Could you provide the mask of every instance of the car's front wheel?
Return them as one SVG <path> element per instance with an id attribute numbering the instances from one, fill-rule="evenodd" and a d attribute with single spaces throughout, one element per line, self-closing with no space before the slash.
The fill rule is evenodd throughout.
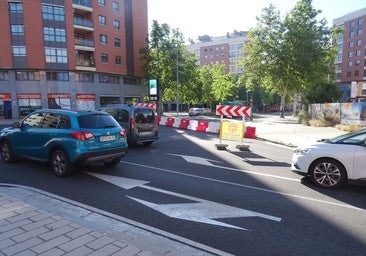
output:
<path id="1" fill-rule="evenodd" d="M 66 153 L 62 150 L 57 150 L 52 153 L 50 161 L 52 171 L 58 176 L 62 177 L 67 175 L 74 171 L 74 167 L 70 162 Z"/>
<path id="2" fill-rule="evenodd" d="M 11 144 L 7 141 L 4 141 L 0 143 L 0 149 L 2 160 L 7 163 L 10 163 L 15 161 L 15 157 L 13 152 Z"/>
<path id="3" fill-rule="evenodd" d="M 347 177 L 346 171 L 343 165 L 339 162 L 333 159 L 323 158 L 324 159 L 319 159 L 314 162 L 310 167 L 309 173 L 312 180 L 316 185 L 325 188 L 332 189 L 336 189 L 342 187 L 346 183 Z"/>

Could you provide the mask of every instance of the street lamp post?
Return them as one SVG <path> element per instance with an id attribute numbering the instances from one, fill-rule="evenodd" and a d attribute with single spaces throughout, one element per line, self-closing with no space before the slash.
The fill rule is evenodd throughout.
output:
<path id="1" fill-rule="evenodd" d="M 176 61 L 176 105 L 177 117 L 179 114 L 179 88 L 178 90 L 179 84 L 179 58 L 178 60 L 179 52 L 179 46 L 178 41 L 177 39 L 177 44 Z"/>

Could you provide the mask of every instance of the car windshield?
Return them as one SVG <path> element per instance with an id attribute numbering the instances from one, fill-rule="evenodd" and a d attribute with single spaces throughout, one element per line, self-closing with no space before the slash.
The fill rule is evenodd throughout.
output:
<path id="1" fill-rule="evenodd" d="M 95 129 L 102 129 L 116 127 L 119 125 L 112 116 L 105 114 L 90 114 L 88 115 L 82 115 L 78 117 L 78 120 L 80 128 Z"/>
<path id="2" fill-rule="evenodd" d="M 152 109 L 142 108 L 143 109 L 136 108 L 134 112 L 134 115 L 136 123 L 154 123 L 155 119 L 154 112 Z"/>
<path id="3" fill-rule="evenodd" d="M 330 139 L 324 140 L 325 142 L 334 143 L 349 143 L 347 142 L 355 143 L 359 143 L 365 140 L 366 138 L 366 129 L 362 129 L 362 130 L 357 131 L 344 134 Z"/>

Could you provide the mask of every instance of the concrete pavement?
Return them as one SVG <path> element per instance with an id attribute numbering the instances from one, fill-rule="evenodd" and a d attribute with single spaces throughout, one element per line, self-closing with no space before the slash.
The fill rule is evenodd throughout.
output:
<path id="1" fill-rule="evenodd" d="M 1 183 L 0 179 L 0 256 L 7 255 L 71 255 L 121 255 L 128 256 L 133 255 L 137 256 L 162 255 L 223 255 L 214 249 L 197 244 L 193 241 L 178 237 L 171 239 L 172 235 L 161 232 L 109 213 L 51 194 L 33 188 Z M 257 115 L 253 121 L 245 122 L 246 126 L 256 127 L 256 138 L 293 147 L 323 138 L 333 137 L 345 133 L 334 128 L 328 127 L 315 128 L 298 124 L 297 118 L 289 116 L 280 119 L 278 115 Z M 10 124 L 19 120 L 6 120 L 2 119 L 0 125 Z M 152 246 L 152 244 L 161 245 L 165 246 Z"/>
<path id="2" fill-rule="evenodd" d="M 303 125 L 298 123 L 298 118 L 290 115 L 285 115 L 285 118 L 280 118 L 279 113 L 272 114 L 255 114 L 253 121 L 244 122 L 246 126 L 256 127 L 256 137 L 264 140 L 292 147 L 296 147 L 305 144 L 309 143 L 314 142 L 320 139 L 329 138 L 335 137 L 346 133 L 333 127 L 315 127 Z"/>

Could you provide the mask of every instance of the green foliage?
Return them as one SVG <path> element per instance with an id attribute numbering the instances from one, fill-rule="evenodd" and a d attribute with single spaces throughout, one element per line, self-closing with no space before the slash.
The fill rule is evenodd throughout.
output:
<path id="1" fill-rule="evenodd" d="M 178 98 L 179 102 L 198 102 L 199 100 L 198 75 L 198 71 L 195 59 L 193 55 L 187 53 L 186 47 L 183 43 L 183 35 L 176 29 L 172 29 L 165 23 L 161 25 L 156 21 L 153 21 L 152 28 L 149 39 L 147 37 L 148 47 L 140 49 L 141 58 L 145 60 L 146 64 L 145 68 L 147 76 L 158 80 L 158 92 L 159 98 L 158 109 L 158 113 L 162 113 L 163 100 L 166 101 L 174 101 Z"/>
<path id="2" fill-rule="evenodd" d="M 264 87 L 268 91 L 276 93 L 281 96 L 281 108 L 283 109 L 285 102 L 286 96 L 297 93 L 304 94 L 315 84 L 321 81 L 327 81 L 328 77 L 334 73 L 334 61 L 336 53 L 331 41 L 332 35 L 332 31 L 326 27 L 325 20 L 317 21 L 316 16 L 321 12 L 313 9 L 311 0 L 299 0 L 294 8 L 282 20 L 279 11 L 272 5 L 264 9 L 262 15 L 257 19 L 258 25 L 248 33 L 248 42 L 245 46 L 245 50 L 246 56 L 243 61 L 244 71 L 245 71 L 243 79 L 249 88 L 254 88 L 258 86 Z"/>
<path id="3" fill-rule="evenodd" d="M 303 99 L 306 104 L 319 103 L 324 103 L 337 102 L 340 96 L 341 96 L 341 92 L 338 88 L 338 87 L 335 83 L 327 82 L 322 82 L 318 83 L 315 83 L 308 88 L 303 97 Z"/>

